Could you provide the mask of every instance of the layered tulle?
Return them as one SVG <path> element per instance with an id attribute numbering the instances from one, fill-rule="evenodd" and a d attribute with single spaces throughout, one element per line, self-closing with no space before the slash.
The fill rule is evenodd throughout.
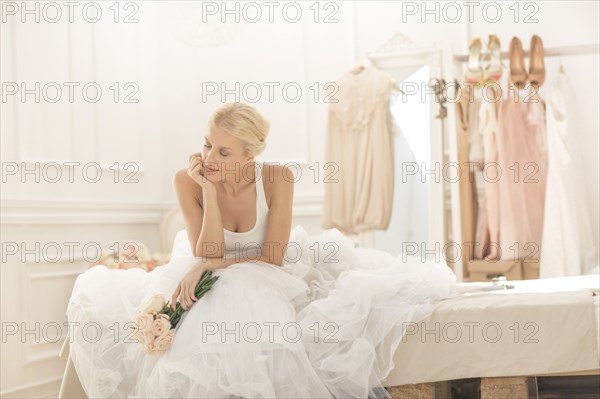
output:
<path id="1" fill-rule="evenodd" d="M 380 384 L 393 368 L 392 358 L 407 323 L 418 321 L 430 314 L 436 301 L 448 296 L 457 279 L 447 265 L 422 262 L 417 258 L 394 256 L 379 250 L 354 247 L 352 242 L 334 228 L 310 237 L 299 225 L 292 230 L 284 266 L 279 267 L 261 262 L 242 262 L 214 271 L 219 278 L 211 290 L 187 311 L 179 324 L 171 347 L 161 356 L 148 356 L 132 338 L 129 327 L 139 307 L 154 294 L 161 293 L 170 298 L 177 284 L 196 262 L 191 253 L 185 230 L 180 231 L 174 243 L 171 262 L 148 273 L 138 269 L 116 270 L 97 265 L 77 278 L 67 311 L 68 321 L 78 324 L 71 338 L 71 357 L 88 397 L 134 397 L 188 398 L 195 397 L 294 398 L 390 397 Z M 96 329 L 101 331 L 100 337 L 91 337 Z"/>
<path id="2" fill-rule="evenodd" d="M 336 229 L 330 229 L 319 235 L 308 237 L 303 229 L 296 229 L 292 234 L 294 242 L 303 243 L 302 247 L 308 256 L 295 264 L 288 264 L 283 267 L 294 275 L 302 278 L 310 287 L 309 299 L 298 308 L 297 321 L 305 332 L 303 342 L 312 366 L 332 395 L 337 398 L 364 398 L 389 397 L 381 382 L 393 368 L 392 358 L 408 324 L 423 319 L 432 312 L 435 302 L 448 296 L 457 279 L 451 269 L 444 264 L 422 262 L 420 258 L 401 255 L 394 257 L 387 252 L 365 248 L 354 248 L 352 241 L 345 237 Z M 313 257 L 316 248 L 320 249 L 321 257 Z M 318 335 L 313 331 L 319 327 Z"/>

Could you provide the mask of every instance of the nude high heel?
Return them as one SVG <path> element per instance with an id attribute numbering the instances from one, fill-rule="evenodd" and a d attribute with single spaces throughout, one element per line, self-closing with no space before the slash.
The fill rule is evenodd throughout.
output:
<path id="1" fill-rule="evenodd" d="M 527 73 L 524 64 L 524 53 L 520 39 L 516 37 L 513 37 L 510 43 L 509 53 L 510 63 L 510 80 L 518 89 L 522 89 L 525 87 L 527 80 Z"/>
<path id="2" fill-rule="evenodd" d="M 486 73 L 488 78 L 498 82 L 501 78 L 503 70 L 502 65 L 500 46 L 500 40 L 495 34 L 491 33 L 489 36 L 488 44 L 487 44 L 490 57 L 490 63 L 486 69 Z"/>
<path id="3" fill-rule="evenodd" d="M 541 38 L 537 35 L 533 35 L 531 39 L 530 50 L 529 80 L 530 83 L 537 88 L 543 84 L 545 79 L 544 51 Z"/>
<path id="4" fill-rule="evenodd" d="M 483 76 L 483 69 L 480 64 L 481 49 L 482 45 L 480 38 L 478 36 L 474 37 L 469 46 L 469 57 L 467 66 L 467 70 L 465 74 L 465 78 L 466 82 L 480 84 L 482 80 Z"/>

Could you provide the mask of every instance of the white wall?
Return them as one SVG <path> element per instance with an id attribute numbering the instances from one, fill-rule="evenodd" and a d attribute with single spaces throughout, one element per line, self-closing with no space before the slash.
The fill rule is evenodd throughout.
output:
<path id="1" fill-rule="evenodd" d="M 418 43 L 434 42 L 444 49 L 446 79 L 452 79 L 451 53 L 466 53 L 470 36 L 493 31 L 499 35 L 505 50 L 512 35 L 520 36 L 526 48 L 532 32 L 542 36 L 545 47 L 598 42 L 598 4 L 591 2 L 541 2 L 538 25 L 516 24 L 508 17 L 494 24 L 477 19 L 470 25 L 465 18 L 456 23 L 430 20 L 422 23 L 419 16 L 403 15 L 403 5 L 395 2 L 319 3 L 318 23 L 308 3 L 302 3 L 304 17 L 297 23 L 286 22 L 280 13 L 275 13 L 275 23 L 220 24 L 213 18 L 198 31 L 184 21 L 197 21 L 198 8 L 178 13 L 172 2 L 138 2 L 139 10 L 120 8 L 119 21 L 132 12 L 139 23 L 114 23 L 110 3 L 103 3 L 103 16 L 97 24 L 87 23 L 76 10 L 74 23 L 33 22 L 29 15 L 25 23 L 3 11 L 7 21 L 1 24 L 1 82 L 32 83 L 64 82 L 98 82 L 104 93 L 98 104 L 84 100 L 76 89 L 75 101 L 35 102 L 29 94 L 23 102 L 13 96 L 1 102 L 1 154 L 4 167 L 19 166 L 46 168 L 48 180 L 54 176 L 51 166 L 43 163 L 73 161 L 90 165 L 95 162 L 104 167 L 101 181 L 92 184 L 84 180 L 78 167 L 73 182 L 68 180 L 66 167 L 59 182 L 34 181 L 33 175 L 8 175 L 2 185 L 2 242 L 24 242 L 26 247 L 53 242 L 103 242 L 133 237 L 158 250 L 158 225 L 162 214 L 176 202 L 170 183 L 175 170 L 186 167 L 188 154 L 199 149 L 208 114 L 221 102 L 217 97 L 202 98 L 202 82 L 228 85 L 273 82 L 298 84 L 304 91 L 298 103 L 286 102 L 278 89 L 273 103 L 265 95 L 255 105 L 271 119 L 272 128 L 263 160 L 302 163 L 303 174 L 296 187 L 294 224 L 304 224 L 309 232 L 319 232 L 322 187 L 309 166 L 324 159 L 327 105 L 323 100 L 323 85 L 343 75 L 362 54 L 376 49 L 397 32 L 402 32 Z M 50 320 L 63 324 L 66 302 L 75 277 L 86 266 L 80 257 L 71 262 L 64 254 L 58 263 L 22 260 L 18 253 L 2 261 L 2 322 Z M 61 344 L 41 341 L 38 345 L 28 340 L 2 344 L 1 393 L 5 395 L 39 397 L 57 393 L 64 361 L 56 357 Z M 579 60 L 563 58 L 563 63 L 586 98 L 584 113 L 589 126 L 582 134 L 582 155 L 589 167 L 590 220 L 595 221 L 594 232 L 598 242 L 598 58 L 590 57 Z M 209 42 L 217 36 L 231 39 L 220 46 L 195 48 L 184 41 Z M 137 103 L 124 103 L 123 96 L 133 91 L 122 86 L 132 82 Z M 119 81 L 121 98 L 115 104 L 110 86 Z M 119 173 L 109 167 L 116 162 L 133 164 Z M 123 182 L 131 170 L 137 171 L 137 182 Z M 322 19 L 333 11 L 338 22 L 325 24 Z M 319 101 L 313 99 L 315 83 L 321 89 Z"/>

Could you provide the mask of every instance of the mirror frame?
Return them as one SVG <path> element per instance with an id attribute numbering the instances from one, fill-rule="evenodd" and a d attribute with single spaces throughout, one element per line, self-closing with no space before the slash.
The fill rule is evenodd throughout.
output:
<path id="1" fill-rule="evenodd" d="M 439 111 L 439 104 L 434 100 L 429 102 L 431 119 L 430 124 L 431 128 L 430 137 L 430 157 L 432 165 L 438 165 L 439 179 L 433 178 L 429 180 L 429 204 L 428 233 L 427 251 L 438 247 L 443 257 L 445 246 L 450 238 L 447 233 L 447 228 L 451 220 L 447 216 L 447 207 L 450 203 L 450 186 L 445 184 L 444 171 L 444 155 L 447 151 L 449 132 L 447 125 L 447 118 L 441 120 L 435 117 Z M 434 45 L 424 44 L 417 44 L 402 33 L 397 33 L 385 44 L 379 49 L 366 55 L 376 68 L 389 72 L 393 69 L 405 67 L 421 67 L 425 65 L 429 67 L 430 77 L 442 77 L 442 49 Z"/>

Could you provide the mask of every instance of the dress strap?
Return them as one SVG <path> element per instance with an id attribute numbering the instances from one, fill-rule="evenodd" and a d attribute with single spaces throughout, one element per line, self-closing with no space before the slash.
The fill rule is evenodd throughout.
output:
<path id="1" fill-rule="evenodd" d="M 256 190 L 257 198 L 256 196 L 257 206 L 257 210 L 262 210 L 264 214 L 264 212 L 268 212 L 268 207 L 265 194 L 263 180 L 263 176 L 262 174 L 264 166 L 264 161 L 260 162 L 256 162 L 255 172 Z"/>

